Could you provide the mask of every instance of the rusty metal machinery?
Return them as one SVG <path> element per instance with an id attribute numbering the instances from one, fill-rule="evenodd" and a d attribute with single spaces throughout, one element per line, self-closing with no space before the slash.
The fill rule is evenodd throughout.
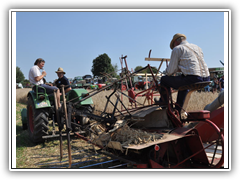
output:
<path id="1" fill-rule="evenodd" d="M 148 68 L 156 85 L 142 92 L 146 94 L 159 92 L 161 86 L 157 81 L 150 65 L 149 65 L 135 72 L 130 73 L 126 65 L 127 72 L 124 77 L 101 89 L 92 91 L 84 97 L 74 102 L 72 102 L 78 98 L 67 101 L 63 101 L 62 111 L 60 111 L 57 123 L 61 127 L 66 126 L 67 132 L 69 164 L 69 169 L 71 166 L 71 155 L 70 132 L 74 132 L 76 136 L 97 146 L 103 150 L 113 155 L 128 161 L 134 162 L 135 167 L 142 168 L 220 168 L 223 164 L 223 148 L 224 142 L 223 131 L 214 123 L 210 120 L 210 111 L 184 113 L 188 115 L 184 120 L 175 110 L 176 105 L 172 100 L 170 91 L 167 108 L 163 108 L 153 104 L 153 96 L 148 94 L 148 98 L 152 100 L 147 106 L 137 101 L 137 94 L 133 91 L 132 86 L 128 87 L 127 94 L 118 89 L 118 83 L 126 80 L 130 80 L 133 75 L 143 70 Z M 104 109 L 99 116 L 93 111 L 87 111 L 80 110 L 79 103 L 109 88 L 113 87 L 112 93 L 106 97 L 107 101 Z M 204 146 L 199 135 L 198 130 L 193 127 L 185 126 L 190 122 L 198 122 L 210 124 L 212 128 L 210 132 L 217 134 L 217 138 L 208 144 L 208 146 Z M 211 145 L 222 146 L 222 157 L 214 164 L 214 156 L 210 162 L 205 151 Z M 120 96 L 126 96 L 132 105 L 129 109 L 123 102 Z M 62 157 L 62 138 L 60 134 L 60 160 Z M 85 122 L 75 121 L 80 117 L 89 119 Z M 110 113 L 106 111 L 109 105 L 113 106 L 113 111 Z M 194 84 L 193 87 L 199 87 L 204 85 Z M 126 64 L 126 56 L 121 58 Z M 112 102 L 112 97 L 116 97 L 116 101 Z M 119 103 L 122 109 L 117 108 Z M 79 133 L 79 130 L 86 133 Z M 63 121 L 59 120 L 63 117 Z M 64 92 L 64 88 L 61 90 Z"/>

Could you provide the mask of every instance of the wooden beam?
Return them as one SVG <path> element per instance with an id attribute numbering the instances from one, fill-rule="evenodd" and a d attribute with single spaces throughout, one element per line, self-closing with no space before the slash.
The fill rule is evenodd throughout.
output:
<path id="1" fill-rule="evenodd" d="M 137 73 L 133 75 L 139 76 L 143 76 L 147 75 L 148 76 L 152 76 L 152 74 L 150 73 Z M 162 76 L 160 74 L 156 76 Z"/>
<path id="2" fill-rule="evenodd" d="M 145 58 L 145 61 L 170 61 L 170 59 L 166 58 Z"/>

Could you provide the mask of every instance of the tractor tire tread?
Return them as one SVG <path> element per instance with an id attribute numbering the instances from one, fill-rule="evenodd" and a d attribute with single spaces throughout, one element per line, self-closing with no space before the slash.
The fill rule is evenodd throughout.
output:
<path id="1" fill-rule="evenodd" d="M 28 123 L 29 128 L 28 132 L 29 132 L 30 139 L 35 143 L 40 143 L 44 141 L 43 137 L 41 136 L 48 135 L 48 131 L 49 129 L 48 125 L 49 123 L 48 119 L 49 113 L 45 111 L 49 110 L 47 109 L 35 109 L 34 103 L 32 99 L 33 98 L 29 98 L 27 107 L 28 107 L 28 110 L 31 105 L 33 107 L 31 108 L 33 112 L 32 111 L 33 117 L 33 131 L 30 130 L 30 126 Z M 28 118 L 28 122 L 29 124 L 29 120 Z"/>

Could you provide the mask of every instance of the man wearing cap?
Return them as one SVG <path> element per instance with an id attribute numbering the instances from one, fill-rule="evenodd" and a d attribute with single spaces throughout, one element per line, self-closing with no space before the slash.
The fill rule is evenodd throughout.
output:
<path id="1" fill-rule="evenodd" d="M 63 68 L 59 67 L 57 71 L 56 72 L 59 78 L 57 79 L 55 83 L 56 85 L 60 90 L 61 92 L 62 90 L 61 85 L 65 85 L 64 89 L 66 94 L 68 92 L 71 90 L 71 89 L 69 81 L 67 78 L 67 77 L 64 76 L 65 72 L 64 72 Z"/>
<path id="2" fill-rule="evenodd" d="M 186 35 L 178 33 L 173 36 L 173 38 L 170 43 L 170 47 L 172 50 L 169 66 L 166 69 L 166 76 L 161 77 L 161 86 L 166 87 L 167 91 L 170 92 L 170 88 L 178 89 L 181 86 L 193 84 L 199 82 L 206 81 L 210 81 L 210 74 L 207 66 L 204 60 L 202 49 L 195 44 L 191 44 L 186 41 Z M 175 108 L 180 112 L 182 107 L 186 96 L 189 90 L 184 90 L 182 91 L 178 91 L 177 102 L 178 106 Z M 156 104 L 163 105 L 167 103 L 167 96 L 165 88 L 161 88 L 160 95 L 161 93 L 161 97 L 160 101 L 156 101 Z M 179 76 L 172 76 L 177 72 L 181 72 L 183 74 Z"/>

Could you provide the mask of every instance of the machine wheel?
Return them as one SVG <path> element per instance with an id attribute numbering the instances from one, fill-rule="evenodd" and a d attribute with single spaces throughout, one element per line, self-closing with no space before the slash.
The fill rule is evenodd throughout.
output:
<path id="1" fill-rule="evenodd" d="M 76 116 L 76 120 L 74 120 L 75 122 L 76 123 L 81 125 L 82 126 L 89 124 L 89 119 L 86 117 Z M 77 109 L 83 112 L 84 114 L 84 112 L 88 113 L 92 113 L 93 112 L 93 108 L 91 105 L 87 105 L 83 107 L 80 108 L 82 109 Z M 73 131 L 79 130 L 78 129 L 78 127 L 73 124 L 72 123 L 72 127 Z"/>
<path id="2" fill-rule="evenodd" d="M 134 89 L 137 90 L 139 89 L 138 83 L 135 83 L 134 85 Z"/>
<path id="3" fill-rule="evenodd" d="M 47 135 L 48 135 L 48 128 L 49 130 L 48 123 L 49 125 L 48 118 L 48 114 L 46 111 L 46 109 L 35 109 L 34 103 L 32 98 L 31 97 L 28 99 L 27 112 L 27 117 L 28 131 L 31 141 L 35 142 L 33 143 L 38 143 L 43 142 L 43 140 L 42 136 Z"/>

